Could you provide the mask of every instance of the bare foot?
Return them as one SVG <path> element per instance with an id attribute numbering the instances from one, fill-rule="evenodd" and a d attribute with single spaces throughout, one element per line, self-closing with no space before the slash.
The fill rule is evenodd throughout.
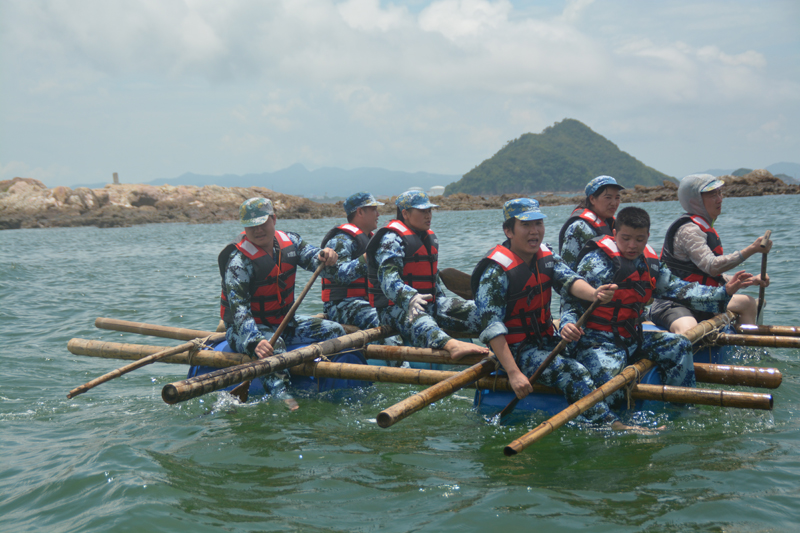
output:
<path id="1" fill-rule="evenodd" d="M 294 411 L 299 409 L 299 405 L 294 398 L 288 398 L 283 400 L 286 405 L 289 409 L 290 411 Z"/>
<path id="2" fill-rule="evenodd" d="M 665 426 L 661 426 L 657 428 L 647 428 L 639 426 L 627 425 L 623 424 L 621 421 L 617 420 L 611 424 L 611 429 L 615 431 L 625 431 L 639 434 L 644 435 L 653 435 L 658 433 L 658 431 L 665 429 Z"/>
<path id="3" fill-rule="evenodd" d="M 490 352 L 488 348 L 480 346 L 476 344 L 460 341 L 455 339 L 451 339 L 444 345 L 444 349 L 449 352 L 451 359 L 458 360 L 467 355 L 475 354 L 484 355 L 488 355 Z"/>

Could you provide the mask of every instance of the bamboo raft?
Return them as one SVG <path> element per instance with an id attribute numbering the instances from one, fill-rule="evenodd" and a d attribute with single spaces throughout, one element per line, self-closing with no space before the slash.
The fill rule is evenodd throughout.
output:
<path id="1" fill-rule="evenodd" d="M 140 361 L 157 354 L 169 353 L 157 360 L 162 363 L 214 367 L 220 370 L 165 385 L 161 396 L 167 404 L 177 403 L 287 369 L 293 377 L 344 379 L 368 384 L 375 382 L 411 384 L 430 387 L 379 413 L 376 419 L 380 427 L 389 427 L 433 402 L 465 387 L 477 389 L 476 398 L 489 393 L 514 397 L 505 375 L 492 375 L 498 367 L 493 357 L 468 356 L 453 362 L 446 351 L 441 350 L 368 344 L 393 334 L 386 326 L 356 332 L 350 327 L 346 336 L 305 346 L 265 359 L 252 360 L 249 356 L 197 345 L 183 350 L 147 345 L 96 341 L 74 338 L 69 341 L 68 350 L 75 355 Z M 506 455 L 513 455 L 583 412 L 612 392 L 624 386 L 634 401 L 653 401 L 765 410 L 773 409 L 772 394 L 721 389 L 671 387 L 647 382 L 643 378 L 654 365 L 650 361 L 641 360 L 582 400 L 560 411 L 562 417 L 549 420 L 537 429 L 506 447 Z M 701 323 L 685 335 L 694 344 L 707 343 L 716 346 L 740 345 L 800 348 L 800 334 L 796 328 L 781 326 L 741 327 L 738 333 L 720 333 L 721 328 L 729 323 L 734 315 L 726 313 Z M 697 383 L 775 389 L 781 385 L 782 377 L 778 369 L 695 362 Z M 159 326 L 98 317 L 95 324 L 98 328 L 187 341 L 208 338 L 216 332 Z M 464 371 L 438 370 L 330 362 L 325 359 L 351 349 L 359 349 L 368 360 L 417 363 L 432 365 L 465 365 L 470 367 Z M 535 384 L 533 396 L 559 397 L 566 402 L 557 390 Z"/>

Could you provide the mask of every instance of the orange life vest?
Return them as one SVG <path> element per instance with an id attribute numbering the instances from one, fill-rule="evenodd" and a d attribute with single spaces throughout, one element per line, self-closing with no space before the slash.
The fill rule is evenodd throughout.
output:
<path id="1" fill-rule="evenodd" d="M 366 299 L 368 296 L 368 285 L 366 277 L 361 277 L 345 285 L 339 284 L 331 280 L 323 278 L 322 283 L 322 301 L 337 303 L 347 298 L 357 297 Z M 347 222 L 330 230 L 323 239 L 320 247 L 324 249 L 328 242 L 335 236 L 339 234 L 346 234 L 353 238 L 356 244 L 351 255 L 351 259 L 356 259 L 364 253 L 372 233 L 369 236 L 365 234 L 356 226 Z"/>
<path id="2" fill-rule="evenodd" d="M 581 252 L 578 261 L 590 251 L 598 249 L 605 253 L 612 261 L 616 272 L 612 282 L 620 287 L 615 291 L 613 299 L 608 303 L 599 305 L 588 319 L 586 327 L 597 330 L 612 332 L 621 337 L 641 336 L 641 316 L 645 306 L 651 299 L 657 280 L 654 273 L 658 271 L 660 261 L 652 247 L 646 245 L 644 252 L 644 269 L 637 268 L 638 259 L 628 260 L 622 257 L 614 239 L 608 235 L 590 240 Z"/>
<path id="3" fill-rule="evenodd" d="M 579 207 L 574 210 L 562 227 L 559 233 L 559 252 L 563 249 L 564 240 L 567 229 L 577 220 L 582 220 L 588 224 L 592 229 L 596 236 L 613 235 L 613 229 L 615 220 L 614 217 L 607 220 L 602 220 L 599 216 L 589 209 Z"/>
<path id="4" fill-rule="evenodd" d="M 530 266 L 509 249 L 510 243 L 506 242 L 492 249 L 478 264 L 472 274 L 471 283 L 473 295 L 477 295 L 481 276 L 488 265 L 493 262 L 503 268 L 508 280 L 508 289 L 506 295 L 506 308 L 504 322 L 508 332 L 504 337 L 509 345 L 525 341 L 532 342 L 542 345 L 544 336 L 553 336 L 555 331 L 550 310 L 555 263 L 553 253 L 545 244 L 541 244 L 539 249 Z"/>
<path id="5" fill-rule="evenodd" d="M 436 281 L 438 270 L 438 239 L 432 230 L 428 230 L 422 236 L 410 229 L 402 222 L 398 220 L 392 220 L 385 226 L 377 231 L 367 246 L 369 295 L 369 301 L 371 306 L 379 308 L 395 304 L 382 293 L 377 275 L 378 267 L 375 257 L 383 236 L 390 231 L 401 237 L 405 251 L 404 262 L 401 277 L 405 284 L 413 288 L 422 294 L 436 295 Z"/>
<path id="6" fill-rule="evenodd" d="M 222 287 L 220 315 L 228 328 L 233 324 L 234 317 L 226 296 L 225 274 L 229 260 L 234 250 L 238 250 L 253 262 L 255 271 L 250 283 L 250 300 L 251 314 L 257 324 L 268 324 L 279 326 L 294 301 L 294 290 L 296 269 L 299 259 L 295 245 L 286 233 L 276 230 L 274 236 L 280 248 L 276 252 L 277 262 L 262 249 L 251 242 L 244 236 L 240 241 L 231 243 L 225 247 L 219 255 L 218 262 L 222 279 Z"/>

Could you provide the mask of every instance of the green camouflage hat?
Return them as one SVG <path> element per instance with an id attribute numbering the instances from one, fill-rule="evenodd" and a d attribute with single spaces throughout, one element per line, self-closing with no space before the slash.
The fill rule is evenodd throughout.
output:
<path id="1" fill-rule="evenodd" d="M 240 207 L 239 216 L 241 224 L 245 227 L 253 227 L 263 224 L 268 220 L 269 216 L 274 214 L 273 205 L 269 199 L 257 197 L 245 200 Z"/>
<path id="2" fill-rule="evenodd" d="M 426 209 L 434 207 L 438 207 L 438 205 L 431 203 L 426 193 L 421 191 L 411 190 L 413 191 L 407 191 L 398 196 L 395 203 L 398 208 L 403 209 L 415 208 L 416 209 Z"/>
<path id="3" fill-rule="evenodd" d="M 354 194 L 347 198 L 344 203 L 344 208 L 347 215 L 349 215 L 354 212 L 359 208 L 364 207 L 386 205 L 383 203 L 378 201 L 368 192 L 363 191 Z"/>

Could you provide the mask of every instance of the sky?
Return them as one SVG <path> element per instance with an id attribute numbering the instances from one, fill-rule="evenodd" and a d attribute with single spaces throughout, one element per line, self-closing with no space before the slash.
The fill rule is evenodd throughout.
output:
<path id="1" fill-rule="evenodd" d="M 0 0 L 0 181 L 19 176 L 39 179 L 47 186 L 108 182 L 115 171 L 126 184 L 173 178 L 187 172 L 216 175 L 272 172 L 299 162 L 310 169 L 375 167 L 463 175 L 523 133 L 537 133 L 567 117 L 579 120 L 649 166 L 675 177 L 712 168 L 761 168 L 781 161 L 800 162 L 800 1 L 561 1 L 503 0 L 137 0 Z"/>

